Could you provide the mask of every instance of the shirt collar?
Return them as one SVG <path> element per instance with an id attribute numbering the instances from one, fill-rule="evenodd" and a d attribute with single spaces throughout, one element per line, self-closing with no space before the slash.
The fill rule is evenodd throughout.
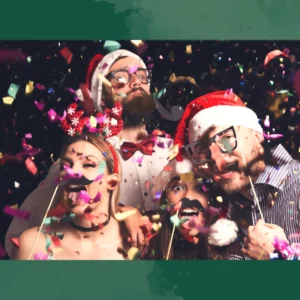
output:
<path id="1" fill-rule="evenodd" d="M 272 166 L 273 165 L 267 165 L 265 169 L 259 176 L 254 185 L 259 189 L 263 187 L 266 187 L 266 185 L 274 187 L 279 190 L 283 190 L 284 186 L 285 179 L 288 172 L 288 168 L 287 164 L 292 160 L 292 158 L 285 148 L 280 144 L 270 150 L 272 158 L 276 161 L 276 165 Z"/>

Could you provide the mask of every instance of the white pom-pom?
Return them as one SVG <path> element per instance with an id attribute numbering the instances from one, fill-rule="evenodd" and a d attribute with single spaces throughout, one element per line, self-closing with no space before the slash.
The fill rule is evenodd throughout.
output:
<path id="1" fill-rule="evenodd" d="M 184 161 L 178 162 L 176 164 L 176 172 L 178 175 L 182 174 L 186 174 L 192 172 L 193 167 L 191 161 L 186 159 L 182 160 Z"/>
<path id="2" fill-rule="evenodd" d="M 225 219 L 221 218 L 223 219 L 220 219 L 210 227 L 210 233 L 208 237 L 208 243 L 211 245 L 217 246 L 221 247 L 226 246 L 234 242 L 237 238 L 238 228 L 236 223 L 232 221 Z"/>

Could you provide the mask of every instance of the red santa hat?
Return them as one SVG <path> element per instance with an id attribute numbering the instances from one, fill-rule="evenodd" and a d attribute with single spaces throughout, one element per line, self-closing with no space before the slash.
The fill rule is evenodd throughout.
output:
<path id="1" fill-rule="evenodd" d="M 264 131 L 258 122 L 258 118 L 254 111 L 246 107 L 243 101 L 235 94 L 230 90 L 225 91 L 218 91 L 207 94 L 194 100 L 187 106 L 183 115 L 178 125 L 174 141 L 174 144 L 179 146 L 179 150 L 185 143 L 186 132 L 188 129 L 188 139 L 190 143 L 196 142 L 206 130 L 211 127 L 222 126 L 243 126 L 254 130 L 261 133 Z"/>
<path id="2" fill-rule="evenodd" d="M 100 54 L 95 55 L 92 59 L 89 65 L 87 75 L 87 86 L 90 94 L 89 96 L 92 100 L 95 108 L 98 112 L 102 112 L 101 101 L 103 78 L 107 76 L 111 67 L 115 62 L 118 59 L 122 57 L 131 57 L 137 59 L 145 69 L 147 69 L 146 65 L 143 60 L 139 56 L 132 52 L 122 49 L 120 49 L 107 54 L 107 55 L 103 56 Z M 83 91 L 79 89 L 76 93 L 78 98 L 83 101 L 84 94 L 88 91 Z"/>

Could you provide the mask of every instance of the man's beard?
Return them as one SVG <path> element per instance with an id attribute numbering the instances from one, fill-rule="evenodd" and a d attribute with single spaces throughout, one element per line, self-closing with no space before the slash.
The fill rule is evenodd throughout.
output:
<path id="1" fill-rule="evenodd" d="M 152 115 L 156 107 L 155 104 L 154 99 L 142 89 L 136 89 L 141 91 L 142 94 L 134 97 L 129 101 L 126 97 L 122 102 L 123 112 L 122 117 L 124 124 L 124 128 L 131 128 L 146 125 L 151 121 Z"/>

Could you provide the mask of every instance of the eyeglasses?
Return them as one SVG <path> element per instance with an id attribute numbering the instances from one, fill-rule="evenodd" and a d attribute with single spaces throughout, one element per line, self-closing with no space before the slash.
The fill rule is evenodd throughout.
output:
<path id="1" fill-rule="evenodd" d="M 115 83 L 120 84 L 126 84 L 131 81 L 132 77 L 133 73 L 134 74 L 139 78 L 142 83 L 146 84 L 151 82 L 151 76 L 150 72 L 146 69 L 142 69 L 140 68 L 133 72 L 129 72 L 129 70 L 123 69 L 113 71 L 108 74 L 107 77 L 108 80 L 113 79 Z"/>
<path id="2" fill-rule="evenodd" d="M 236 149 L 237 145 L 237 141 L 236 134 L 235 130 L 233 126 L 223 130 L 207 140 L 207 141 L 200 140 L 188 145 L 184 146 L 185 151 L 195 164 L 204 164 L 210 160 L 211 153 L 209 148 L 213 143 L 217 144 L 219 148 L 222 153 L 230 153 Z"/>

